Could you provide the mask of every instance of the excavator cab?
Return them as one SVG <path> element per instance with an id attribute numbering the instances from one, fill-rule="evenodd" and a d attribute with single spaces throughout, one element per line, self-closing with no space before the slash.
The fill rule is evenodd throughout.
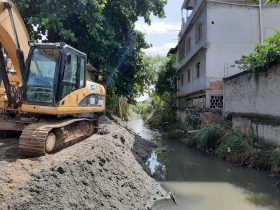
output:
<path id="1" fill-rule="evenodd" d="M 71 93 L 79 89 L 85 88 L 86 82 L 86 71 L 87 55 L 65 44 L 61 43 L 62 44 L 34 44 L 30 49 L 29 57 L 26 63 L 26 69 L 24 77 L 26 82 L 24 92 L 24 104 L 31 104 L 51 106 L 58 106 L 60 101 Z"/>

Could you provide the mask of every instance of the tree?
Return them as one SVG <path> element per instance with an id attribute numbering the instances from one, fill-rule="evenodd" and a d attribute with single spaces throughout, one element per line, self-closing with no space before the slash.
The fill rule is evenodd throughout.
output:
<path id="1" fill-rule="evenodd" d="M 174 66 L 175 61 L 175 57 L 176 56 L 172 55 L 167 58 L 165 65 L 163 65 L 158 73 L 158 79 L 156 85 L 156 93 L 161 96 L 165 94 L 166 92 L 170 93 L 170 96 L 173 97 L 177 90 L 177 84 L 176 86 L 177 80 L 176 68 Z"/>
<path id="2" fill-rule="evenodd" d="M 63 41 L 82 51 L 87 53 L 88 59 L 95 67 L 101 71 L 101 76 L 103 80 L 108 87 L 109 93 L 113 95 L 122 95 L 132 99 L 142 91 L 144 86 L 149 83 L 149 78 L 145 73 L 145 57 L 142 49 L 150 47 L 145 41 L 143 34 L 135 30 L 135 23 L 139 17 L 143 17 L 148 25 L 151 21 L 149 17 L 153 14 L 159 17 L 164 17 L 164 7 L 167 2 L 166 0 L 128 0 L 75 0 L 71 1 L 67 0 L 14 0 L 15 3 L 19 9 L 27 26 L 32 38 L 36 40 L 41 39 L 43 34 L 47 35 L 47 41 L 52 42 L 56 42 Z M 37 31 L 33 30 L 33 26 L 37 26 Z"/>

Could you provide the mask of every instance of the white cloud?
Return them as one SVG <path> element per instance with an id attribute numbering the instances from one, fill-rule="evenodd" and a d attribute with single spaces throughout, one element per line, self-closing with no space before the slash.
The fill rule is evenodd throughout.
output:
<path id="1" fill-rule="evenodd" d="M 146 34 L 178 34 L 181 26 L 180 27 L 180 23 L 176 23 L 164 22 L 157 21 L 159 22 L 154 22 L 150 25 L 148 25 L 145 23 L 141 22 L 137 22 L 136 25 L 136 30 L 140 31 Z"/>
<path id="2" fill-rule="evenodd" d="M 151 56 L 162 55 L 164 56 L 167 55 L 168 51 L 172 48 L 173 48 L 178 44 L 175 42 L 173 43 L 167 43 L 161 46 L 154 46 L 148 49 L 144 50 L 145 53 Z"/>

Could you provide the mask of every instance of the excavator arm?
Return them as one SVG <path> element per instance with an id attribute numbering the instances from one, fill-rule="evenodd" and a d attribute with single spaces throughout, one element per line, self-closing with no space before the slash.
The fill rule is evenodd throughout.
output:
<path id="1" fill-rule="evenodd" d="M 7 108 L 7 106 L 11 107 L 12 99 L 11 89 L 21 87 L 23 84 L 23 75 L 25 68 L 25 62 L 28 56 L 29 50 L 29 36 L 25 25 L 22 18 L 19 13 L 17 9 L 14 5 L 11 0 L 0 0 L 0 74 L 2 82 L 3 83 L 0 88 L 0 108 Z M 6 69 L 4 59 L 4 54 L 3 47 L 7 55 L 11 60 L 13 64 L 14 68 L 16 72 L 12 75 L 8 75 Z"/>

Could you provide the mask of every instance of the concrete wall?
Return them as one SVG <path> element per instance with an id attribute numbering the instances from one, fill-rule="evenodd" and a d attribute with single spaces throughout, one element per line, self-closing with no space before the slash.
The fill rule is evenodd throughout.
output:
<path id="1" fill-rule="evenodd" d="M 178 89 L 177 96 L 182 96 L 205 89 L 206 87 L 206 76 L 205 78 L 206 71 L 205 73 L 206 65 L 206 57 L 205 50 L 201 50 L 179 71 Z M 199 61 L 200 63 L 200 76 L 198 79 L 196 76 L 196 65 Z M 188 76 L 187 71 L 191 69 L 191 79 L 189 83 L 188 81 Z M 184 83 L 182 87 L 181 83 L 181 79 L 180 78 L 182 74 L 184 77 Z"/>
<path id="2" fill-rule="evenodd" d="M 234 114 L 234 127 L 253 128 L 255 131 L 257 136 L 269 143 L 280 145 L 280 106 L 279 108 L 280 100 L 280 65 L 273 67 L 264 73 L 254 73 L 246 72 L 224 79 L 224 112 L 230 112 Z"/>
<path id="3" fill-rule="evenodd" d="M 233 128 L 240 129 L 243 133 L 247 133 L 252 129 L 254 132 L 257 138 L 262 142 L 267 144 L 276 146 L 280 146 L 280 121 L 274 118 L 274 120 L 268 120 L 267 122 L 263 122 L 267 120 L 257 120 L 257 118 L 246 116 L 234 116 L 233 119 Z M 265 119 L 265 117 L 262 118 Z"/>
<path id="4" fill-rule="evenodd" d="M 206 22 L 207 14 L 206 7 L 204 7 L 195 15 L 197 16 L 192 17 L 193 24 L 184 35 L 180 43 L 177 45 L 179 46 L 183 44 L 182 40 L 187 40 L 190 36 L 191 40 L 191 48 L 190 52 L 186 53 L 184 59 L 178 61 L 179 77 L 182 73 L 184 76 L 184 83 L 183 87 L 178 79 L 178 96 L 186 95 L 206 88 L 206 59 L 204 46 L 205 48 L 207 41 L 207 26 Z M 195 43 L 195 33 L 196 23 L 202 23 L 202 27 L 203 33 L 202 38 L 199 42 Z M 196 79 L 196 64 L 200 61 L 200 77 Z M 189 84 L 187 81 L 187 72 L 190 68 L 191 72 L 191 81 Z M 197 5 L 201 5 L 198 2 Z M 177 55 L 178 58 L 178 52 Z"/>
<path id="5" fill-rule="evenodd" d="M 207 25 L 208 33 L 207 42 L 208 40 L 207 49 L 207 76 L 210 83 L 216 80 L 222 80 L 222 78 L 228 74 L 231 75 L 241 72 L 240 71 L 235 64 L 235 61 L 241 58 L 242 56 L 247 54 L 254 49 L 256 44 L 260 41 L 259 28 L 258 7 L 248 7 L 236 5 L 230 5 L 212 2 L 208 2 L 207 7 Z"/>
<path id="6" fill-rule="evenodd" d="M 277 20 L 280 20 L 280 4 L 273 4 L 275 5 L 265 7 L 263 10 L 263 27 L 264 39 L 265 39 L 271 36 L 275 33 L 276 30 L 280 30 L 280 21 Z"/>
<path id="7" fill-rule="evenodd" d="M 240 71 L 234 61 L 241 59 L 242 55 L 246 55 L 254 49 L 257 43 L 260 43 L 261 40 L 259 14 L 259 8 L 255 6 L 244 6 L 244 4 L 239 5 L 219 3 L 208 1 L 207 6 L 207 56 L 206 60 L 207 70 L 207 77 L 209 81 L 214 81 L 220 78 L 233 75 L 240 72 Z M 263 34 L 265 39 L 274 34 L 276 30 L 280 30 L 280 21 L 274 21 L 280 19 L 280 5 L 276 4 L 277 5 L 265 6 L 262 11 L 263 27 Z M 227 2 L 233 3 L 231 0 Z"/>
<path id="8" fill-rule="evenodd" d="M 279 65 L 270 69 L 266 72 L 257 74 L 245 72 L 228 78 L 224 79 L 224 111 L 227 112 L 244 113 L 248 114 L 253 113 L 258 114 L 275 116 L 280 117 L 280 110 L 279 106 L 280 102 L 280 67 Z"/>

